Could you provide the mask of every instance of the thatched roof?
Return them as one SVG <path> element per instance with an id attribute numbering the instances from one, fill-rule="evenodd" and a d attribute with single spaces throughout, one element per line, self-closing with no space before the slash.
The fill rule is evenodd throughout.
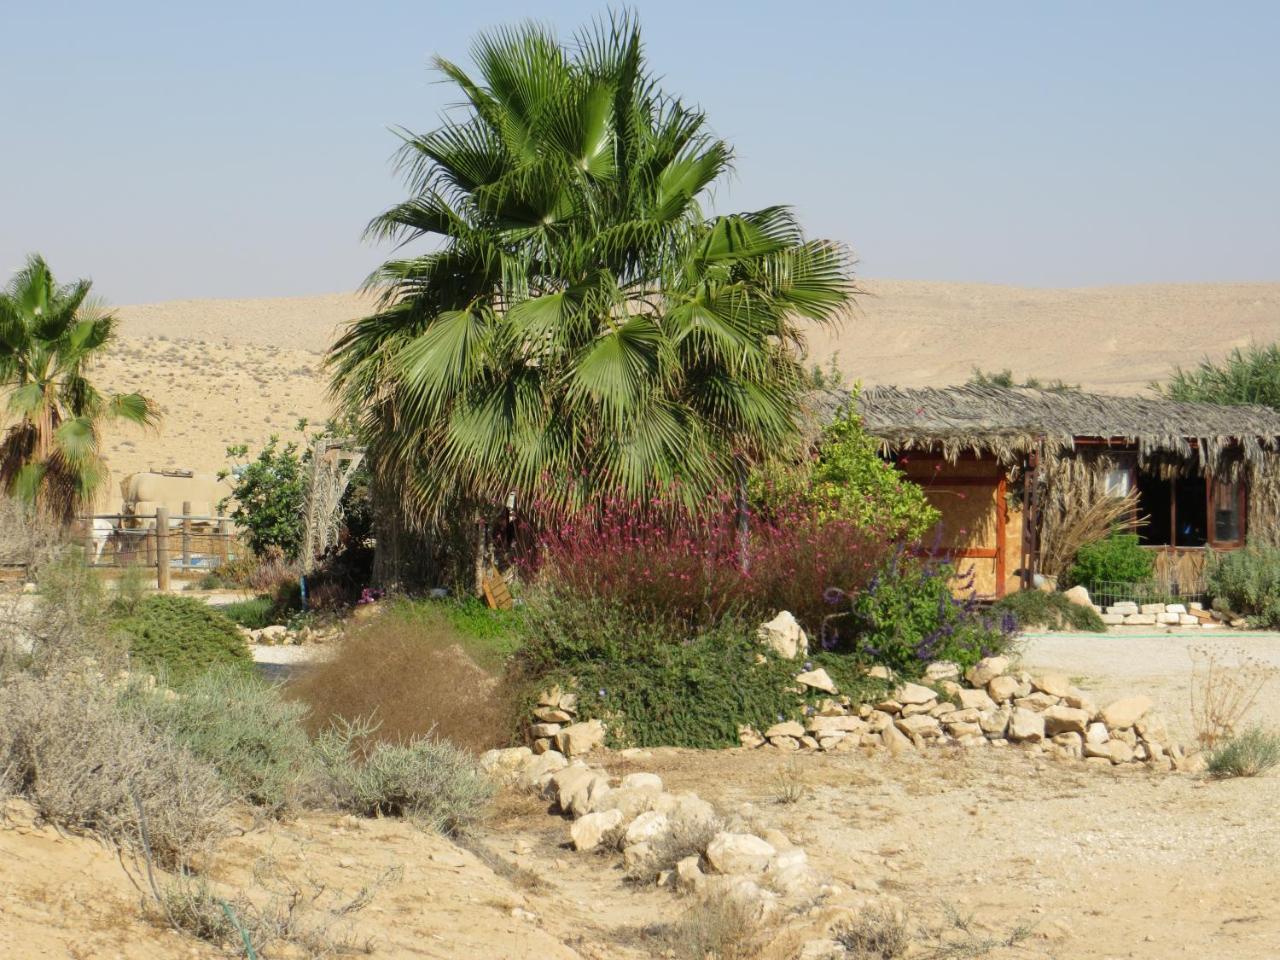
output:
<path id="1" fill-rule="evenodd" d="M 1191 458 L 1198 453 L 1206 465 L 1215 465 L 1225 451 L 1238 451 L 1246 461 L 1254 462 L 1266 450 L 1280 450 L 1280 413 L 1265 407 L 1183 403 L 1154 398 L 1109 396 L 1079 392 L 981 386 L 963 386 L 938 389 L 872 388 L 859 395 L 859 406 L 865 428 L 889 449 L 936 449 L 953 459 L 966 449 L 990 453 L 1011 461 L 1043 438 L 1052 449 L 1070 449 L 1078 439 L 1097 439 L 1135 447 L 1144 458 L 1162 453 Z M 829 415 L 841 404 L 840 394 L 828 394 L 821 403 Z"/>

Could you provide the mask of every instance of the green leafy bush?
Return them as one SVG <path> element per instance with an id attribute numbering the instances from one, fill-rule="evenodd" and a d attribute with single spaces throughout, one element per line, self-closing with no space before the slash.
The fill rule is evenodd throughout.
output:
<path id="1" fill-rule="evenodd" d="M 302 704 L 283 700 L 278 687 L 236 668 L 216 667 L 196 676 L 175 699 L 164 691 L 137 691 L 130 706 L 191 751 L 193 755 L 213 765 L 230 788 L 245 801 L 280 815 L 296 807 L 316 771 L 315 755 L 302 723 L 307 708 Z"/>
<path id="2" fill-rule="evenodd" d="M 579 717 L 603 719 L 612 746 L 679 746 L 695 748 L 718 748 L 738 745 L 738 726 L 747 723 L 760 731 L 782 720 L 799 719 L 825 695 L 808 689 L 802 695 L 794 692 L 794 676 L 807 666 L 825 668 L 843 693 L 855 696 L 883 693 L 884 684 L 866 677 L 863 669 L 850 657 L 824 651 L 814 652 L 806 662 L 785 661 L 768 654 L 754 636 L 755 625 L 729 618 L 696 633 L 679 624 L 635 617 L 627 608 L 604 599 L 549 592 L 530 598 L 523 645 L 514 662 L 527 698 L 552 682 L 579 692 Z"/>
<path id="3" fill-rule="evenodd" d="M 257 556 L 264 556 L 274 548 L 289 560 L 296 560 L 302 548 L 308 479 L 304 470 L 304 458 L 296 441 L 281 445 L 278 436 L 273 435 L 254 459 L 239 465 L 229 474 L 233 477 L 232 496 L 219 505 L 223 510 L 228 502 L 235 503 L 230 516 L 246 533 L 250 547 Z M 228 457 L 235 458 L 247 456 L 248 446 L 244 444 L 227 448 Z"/>
<path id="4" fill-rule="evenodd" d="M 422 736 L 398 743 L 369 742 L 376 726 L 367 722 L 349 722 L 339 719 L 316 739 L 316 748 L 333 794 L 341 806 L 363 816 L 401 816 L 418 821 L 446 834 L 458 834 L 480 819 L 494 794 L 496 786 L 481 769 L 472 753 L 447 741 Z"/>
<path id="5" fill-rule="evenodd" d="M 750 492 L 756 511 L 769 516 L 779 511 L 793 512 L 797 502 L 816 512 L 819 517 L 853 521 L 867 529 L 875 529 L 890 541 L 914 541 L 923 538 L 936 524 L 940 515 L 927 501 L 922 487 L 912 482 L 881 456 L 879 441 L 864 430 L 854 397 L 823 431 L 818 440 L 816 457 L 798 464 L 773 463 L 753 475 Z"/>
<path id="6" fill-rule="evenodd" d="M 1206 402 L 1221 404 L 1258 404 L 1280 410 L 1280 342 L 1264 346 L 1252 343 L 1246 350 L 1236 347 L 1221 364 L 1205 359 L 1196 367 L 1188 370 L 1177 366 L 1168 384 L 1152 384 L 1155 391 L 1175 400 Z"/>
<path id="7" fill-rule="evenodd" d="M 867 589 L 847 599 L 847 615 L 835 623 L 835 646 L 862 664 L 882 664 L 911 677 L 919 674 L 928 663 L 937 660 L 953 661 L 966 668 L 984 657 L 1006 650 L 1018 626 L 1012 615 L 983 612 L 972 589 L 973 572 L 958 577 L 952 566 L 900 550 L 877 574 Z"/>
<path id="8" fill-rule="evenodd" d="M 146 598 L 137 605 L 135 612 L 116 621 L 112 632 L 126 641 L 132 661 L 140 667 L 162 674 L 165 683 L 180 686 L 211 666 L 226 665 L 248 670 L 252 665 L 252 657 L 245 640 L 231 620 L 199 600 L 175 595 L 158 594 Z"/>
<path id="9" fill-rule="evenodd" d="M 1232 737 L 1211 749 L 1207 759 L 1207 768 L 1210 775 L 1221 778 L 1258 776 L 1280 765 L 1280 734 L 1256 727 Z"/>
<path id="10" fill-rule="evenodd" d="M 1139 546 L 1139 537 L 1135 534 L 1112 533 L 1109 537 L 1082 547 L 1077 554 L 1068 576 L 1072 585 L 1081 584 L 1089 587 L 1099 582 L 1142 583 L 1151 578 L 1154 564 L 1153 554 Z"/>
<path id="11" fill-rule="evenodd" d="M 1224 604 L 1235 613 L 1246 615 L 1259 627 L 1280 628 L 1280 548 L 1250 544 L 1243 549 L 1215 555 L 1211 558 L 1206 575 L 1207 590 L 1217 603 Z"/>
<path id="12" fill-rule="evenodd" d="M 1051 630 L 1071 630 L 1091 632 L 1103 632 L 1106 628 L 1096 610 L 1073 602 L 1061 593 L 1036 590 L 1024 590 L 1008 594 L 993 605 L 993 610 L 1002 614 L 1007 612 L 1013 616 L 1021 627 L 1038 627 Z"/>
<path id="13" fill-rule="evenodd" d="M 277 603 L 271 597 L 261 596 L 250 599 L 217 606 L 216 610 L 232 622 L 248 629 L 258 629 L 283 622 Z"/>

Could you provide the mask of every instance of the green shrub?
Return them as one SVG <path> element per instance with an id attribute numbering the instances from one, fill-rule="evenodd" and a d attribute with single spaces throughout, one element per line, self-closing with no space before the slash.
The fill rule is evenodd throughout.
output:
<path id="1" fill-rule="evenodd" d="M 329 785 L 339 805 L 362 816 L 400 816 L 417 821 L 449 835 L 460 833 L 480 819 L 494 794 L 495 786 L 471 753 L 446 741 L 423 736 L 399 743 L 368 741 L 376 726 L 366 722 L 350 723 L 339 719 L 316 739 L 316 748 Z"/>
<path id="2" fill-rule="evenodd" d="M 1141 548 L 1137 534 L 1113 534 L 1105 539 L 1086 545 L 1079 550 L 1068 575 L 1071 585 L 1081 584 L 1090 587 L 1100 582 L 1143 583 L 1151 578 L 1155 559 L 1151 552 Z"/>
<path id="3" fill-rule="evenodd" d="M 256 555 L 263 556 L 274 548 L 290 561 L 297 559 L 302 547 L 308 479 L 304 467 L 307 458 L 300 453 L 296 441 L 280 445 L 279 437 L 273 435 L 254 459 L 238 465 L 230 474 L 233 478 L 232 495 L 218 505 L 222 509 L 234 502 L 230 516 L 246 533 L 249 545 Z M 247 444 L 229 447 L 226 454 L 233 459 L 245 457 L 248 452 Z"/>
<path id="4" fill-rule="evenodd" d="M 981 659 L 1006 650 L 1018 626 L 1012 617 L 983 612 L 973 591 L 973 571 L 959 577 L 950 565 L 901 551 L 878 573 L 867 589 L 848 599 L 847 615 L 835 624 L 836 646 L 862 664 L 881 664 L 910 677 L 919 675 L 927 664 L 936 660 L 954 661 L 964 669 Z"/>
<path id="5" fill-rule="evenodd" d="M 1107 629 L 1096 609 L 1072 602 L 1063 593 L 1034 590 L 1024 590 L 1008 594 L 993 605 L 993 612 L 1011 614 L 1022 627 L 1038 627 L 1051 630 L 1070 630 L 1092 632 L 1101 632 Z"/>
<path id="6" fill-rule="evenodd" d="M 1226 605 L 1231 611 L 1248 616 L 1257 627 L 1280 628 L 1280 548 L 1250 544 L 1243 549 L 1215 555 L 1211 558 L 1206 575 L 1207 590 L 1217 603 Z"/>
<path id="7" fill-rule="evenodd" d="M 276 603 L 271 597 L 261 596 L 250 599 L 217 606 L 214 609 L 232 622 L 248 629 L 258 629 L 283 622 Z"/>
<path id="8" fill-rule="evenodd" d="M 164 691 L 146 691 L 133 696 L 132 707 L 204 761 L 213 765 L 233 792 L 246 801 L 279 815 L 294 808 L 316 772 L 315 755 L 302 723 L 307 708 L 302 704 L 283 700 L 278 687 L 236 668 L 215 667 L 193 678 L 176 698 Z"/>
<path id="9" fill-rule="evenodd" d="M 678 624 L 635 618 L 626 608 L 602 599 L 550 593 L 531 597 L 524 626 L 526 640 L 513 665 L 528 698 L 553 681 L 578 692 L 580 718 L 604 720 L 611 746 L 678 746 L 696 748 L 718 748 L 738 745 L 738 725 L 748 724 L 760 731 L 782 720 L 803 719 L 805 711 L 827 695 L 813 691 L 794 693 L 794 675 L 809 667 L 824 667 L 845 695 L 882 693 L 884 684 L 867 678 L 861 666 L 848 656 L 823 651 L 814 653 L 804 663 L 764 655 L 753 625 L 729 618 L 694 635 Z"/>
<path id="10" fill-rule="evenodd" d="M 245 640 L 232 622 L 202 601 L 175 595 L 157 594 L 144 599 L 133 614 L 117 620 L 113 625 L 113 632 L 127 642 L 132 661 L 141 667 L 162 674 L 165 682 L 175 686 L 185 683 L 202 671 L 216 665 L 229 665 L 249 669 L 252 665 L 252 657 Z"/>
<path id="11" fill-rule="evenodd" d="M 1280 734 L 1256 727 L 1231 737 L 1211 750 L 1207 759 L 1207 768 L 1210 775 L 1218 778 L 1251 777 L 1260 775 L 1280 765 Z"/>

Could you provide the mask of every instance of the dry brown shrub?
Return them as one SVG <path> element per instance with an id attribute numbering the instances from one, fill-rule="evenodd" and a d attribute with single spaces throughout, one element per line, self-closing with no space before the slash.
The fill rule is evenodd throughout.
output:
<path id="1" fill-rule="evenodd" d="M 383 616 L 346 636 L 334 657 L 312 667 L 288 685 L 288 695 L 306 703 L 310 709 L 307 723 L 313 734 L 326 729 L 335 717 L 350 721 L 372 717 L 377 723 L 376 739 L 395 743 L 430 734 L 478 752 L 507 743 L 514 726 L 510 709 L 504 706 L 498 680 L 479 667 L 463 652 L 451 627 L 442 619 L 429 618 L 406 622 L 393 616 Z"/>
<path id="2" fill-rule="evenodd" d="M 1045 524 L 1040 547 L 1039 570 L 1062 583 L 1076 556 L 1082 548 L 1103 540 L 1115 532 L 1124 533 L 1130 532 L 1146 524 L 1148 520 L 1139 517 L 1136 491 L 1124 497 L 1102 496 L 1089 502 L 1067 504 L 1060 515 L 1055 515 Z"/>
<path id="3" fill-rule="evenodd" d="M 1190 688 L 1190 707 L 1197 740 L 1203 749 L 1210 749 L 1232 737 L 1266 685 L 1273 679 L 1277 672 L 1275 668 L 1252 657 L 1239 648 L 1218 649 L 1194 645 L 1189 650 L 1192 660 L 1192 682 Z"/>

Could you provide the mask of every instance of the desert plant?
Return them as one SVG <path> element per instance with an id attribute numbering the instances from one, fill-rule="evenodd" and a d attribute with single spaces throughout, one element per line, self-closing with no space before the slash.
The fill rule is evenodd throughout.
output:
<path id="1" fill-rule="evenodd" d="M 1080 391 L 1080 385 L 1071 385 L 1058 378 L 1045 381 L 1033 376 L 1019 381 L 1008 367 L 998 371 L 985 371 L 975 366 L 967 383 L 969 386 L 1035 389 L 1058 393 Z"/>
<path id="2" fill-rule="evenodd" d="M 1077 580 L 1074 566 L 1080 553 L 1114 535 L 1130 533 L 1146 522 L 1137 515 L 1137 491 L 1123 497 L 1102 496 L 1083 502 L 1068 504 L 1043 525 L 1038 565 L 1040 571 L 1065 586 L 1080 583 L 1088 585 L 1095 580 L 1119 580 L 1123 582 L 1139 582 L 1125 578 L 1096 576 L 1097 570 L 1081 569 L 1080 576 L 1094 578 Z M 1095 557 L 1095 553 L 1086 552 L 1086 558 Z"/>
<path id="3" fill-rule="evenodd" d="M 1267 684 L 1275 677 L 1277 670 L 1240 650 L 1196 646 L 1191 648 L 1192 670 L 1190 689 L 1190 707 L 1196 738 L 1202 748 L 1211 749 L 1235 735 L 1243 720 Z"/>
<path id="4" fill-rule="evenodd" d="M 256 629 L 280 623 L 282 619 L 274 599 L 269 596 L 261 596 L 218 606 L 215 609 L 232 622 L 248 629 Z"/>
<path id="5" fill-rule="evenodd" d="M 1211 555 L 1206 572 L 1206 590 L 1215 600 L 1237 614 L 1247 615 L 1255 625 L 1271 629 L 1280 628 L 1280 548 L 1250 544 L 1243 549 Z"/>
<path id="6" fill-rule="evenodd" d="M 773 779 L 773 796 L 775 801 L 780 804 L 789 805 L 799 803 L 810 791 L 804 767 L 793 759 L 789 759 L 776 772 Z"/>
<path id="7" fill-rule="evenodd" d="M 316 759 L 302 721 L 307 709 L 300 703 L 283 700 L 278 687 L 236 668 L 214 667 L 198 675 L 184 686 L 180 697 L 165 691 L 140 689 L 131 700 L 132 709 L 191 751 L 193 755 L 215 767 L 230 791 L 246 801 L 277 815 L 289 813 L 300 802 L 315 776 Z"/>
<path id="8" fill-rule="evenodd" d="M 1207 770 L 1211 776 L 1219 778 L 1251 777 L 1258 776 L 1280 765 L 1280 734 L 1258 727 L 1254 727 L 1240 733 L 1232 735 L 1217 744 L 1207 754 Z"/>
<path id="9" fill-rule="evenodd" d="M 845 949 L 848 960 L 898 960 L 906 955 L 912 944 L 912 940 L 906 920 L 902 914 L 887 908 L 867 909 L 854 919 L 838 926 L 833 932 L 835 940 Z"/>
<path id="10" fill-rule="evenodd" d="M 496 787 L 480 768 L 473 754 L 446 741 L 425 735 L 397 743 L 371 741 L 376 726 L 370 722 L 337 720 L 315 740 L 321 766 L 337 804 L 362 816 L 402 816 L 449 835 L 461 833 L 481 819 Z"/>
<path id="11" fill-rule="evenodd" d="M 279 551 L 287 561 L 296 560 L 301 550 L 305 529 L 305 506 L 309 483 L 304 458 L 296 442 L 281 444 L 278 436 L 272 435 L 255 457 L 222 474 L 233 478 L 231 495 L 219 504 L 220 511 L 234 503 L 229 515 L 246 533 L 249 545 L 256 556 L 263 557 L 272 549 Z M 248 445 L 242 444 L 227 448 L 227 456 L 234 461 L 243 459 L 248 453 Z"/>
<path id="12" fill-rule="evenodd" d="M 513 498 L 522 508 L 541 499 L 546 509 L 589 508 L 611 493 L 641 503 L 678 481 L 682 501 L 694 510 L 738 481 L 743 456 L 779 449 L 794 439 L 804 379 L 802 322 L 831 323 L 852 298 L 850 257 L 836 242 L 805 239 L 793 213 L 781 205 L 743 214 L 709 217 L 703 211 L 710 189 L 730 169 L 731 149 L 708 132 L 703 113 L 661 90 L 645 62 L 638 23 L 624 13 L 585 31 L 569 46 L 533 23 L 483 34 L 473 46 L 478 78 L 440 57 L 434 64 L 460 92 L 465 110 L 426 135 L 405 134 L 401 157 L 412 195 L 370 224 L 373 237 L 430 242 L 429 253 L 384 264 L 368 281 L 382 296 L 379 311 L 352 324 L 329 354 L 336 387 L 347 408 L 359 412 L 377 473 L 398 491 L 409 518 L 424 522 Z"/>
<path id="13" fill-rule="evenodd" d="M 1254 404 L 1280 409 L 1280 342 L 1264 346 L 1252 343 L 1247 349 L 1234 348 L 1224 361 L 1216 363 L 1206 358 L 1194 369 L 1176 368 L 1167 384 L 1151 384 L 1154 391 L 1171 399 L 1233 405 Z"/>
<path id="14" fill-rule="evenodd" d="M 205 850 L 229 828 L 226 812 L 230 799 L 215 769 L 146 721 L 120 707 L 120 692 L 106 685 L 90 668 L 21 673 L 7 680 L 0 702 L 0 792 L 16 793 L 29 800 L 44 819 L 68 829 L 91 832 L 122 845 L 136 846 L 142 842 L 144 825 L 150 850 L 163 865 L 179 865 Z"/>
<path id="15" fill-rule="evenodd" d="M 1073 602 L 1061 593 L 1036 590 L 1024 590 L 1008 594 L 993 605 L 993 612 L 1010 614 L 1021 628 L 1037 627 L 1050 630 L 1071 630 L 1093 632 L 1103 632 L 1106 628 L 1099 614 L 1091 607 Z"/>
<path id="16" fill-rule="evenodd" d="M 29 505 L 9 496 L 0 496 L 0 563 L 8 565 L 22 565 L 26 567 L 28 579 L 34 579 L 44 564 L 54 559 L 61 551 L 64 545 L 65 530 L 42 516 Z"/>
<path id="17" fill-rule="evenodd" d="M 1072 584 L 1080 584 L 1090 587 L 1094 584 L 1106 582 L 1131 583 L 1144 583 L 1151 578 L 1154 565 L 1153 555 L 1141 547 L 1137 534 L 1114 532 L 1104 538 L 1080 547 L 1070 568 L 1068 578 Z"/>
<path id="18" fill-rule="evenodd" d="M 649 842 L 649 853 L 627 871 L 627 880 L 639 883 L 653 882 L 663 873 L 674 870 L 681 861 L 691 856 L 701 856 L 716 835 L 725 828 L 723 821 L 717 818 L 687 816 L 676 817 L 666 830 Z M 618 834 L 619 846 L 625 833 L 623 828 Z"/>
<path id="19" fill-rule="evenodd" d="M 450 626 L 437 605 L 398 603 L 376 622 L 348 633 L 332 658 L 316 664 L 289 684 L 288 695 L 308 706 L 307 724 L 313 733 L 320 733 L 337 717 L 351 722 L 375 714 L 380 722 L 375 738 L 395 742 L 431 734 L 477 752 L 506 743 L 515 725 L 510 706 L 503 699 L 494 677 L 475 664 L 462 649 L 470 644 Z"/>
<path id="20" fill-rule="evenodd" d="M 124 420 L 144 427 L 156 425 L 159 417 L 152 403 L 139 393 L 103 395 L 86 377 L 93 363 L 116 339 L 117 319 L 89 299 L 90 280 L 59 286 L 44 259 L 33 254 L 0 295 L 0 387 L 8 393 L 8 411 L 16 420 L 0 442 L 0 483 L 7 493 L 66 523 L 91 502 L 110 476 L 100 454 L 102 425 L 111 420 Z"/>
<path id="21" fill-rule="evenodd" d="M 116 620 L 112 625 L 113 634 L 122 638 L 127 644 L 131 660 L 139 667 L 161 674 L 166 683 L 179 686 L 211 666 L 226 665 L 248 670 L 252 665 L 252 657 L 245 640 L 232 622 L 202 601 L 174 595 L 158 594 L 144 599 L 133 614 Z"/>
<path id="22" fill-rule="evenodd" d="M 756 960 L 767 946 L 771 932 L 762 919 L 758 905 L 731 894 L 708 894 L 696 898 L 667 932 L 672 955 L 689 960 Z"/>

